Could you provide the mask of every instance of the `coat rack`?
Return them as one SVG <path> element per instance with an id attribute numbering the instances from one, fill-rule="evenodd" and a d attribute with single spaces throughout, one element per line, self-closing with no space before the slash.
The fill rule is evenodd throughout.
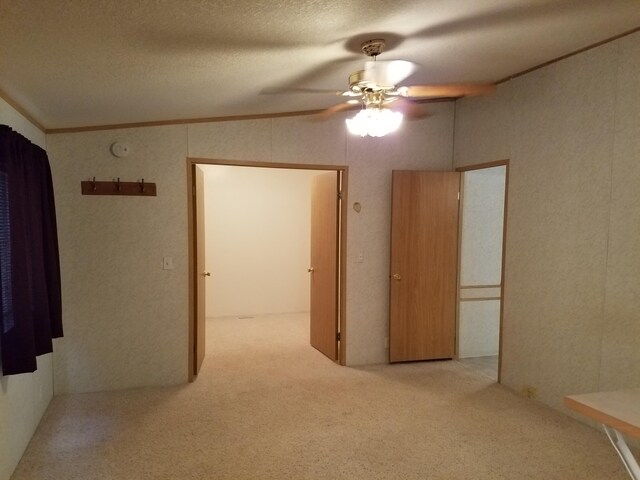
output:
<path id="1" fill-rule="evenodd" d="M 110 181 L 96 181 L 94 176 L 92 180 L 81 182 L 81 191 L 83 195 L 115 195 L 138 196 L 157 196 L 156 187 L 156 183 L 148 183 L 143 180 L 134 182 L 121 182 L 120 178 Z"/>

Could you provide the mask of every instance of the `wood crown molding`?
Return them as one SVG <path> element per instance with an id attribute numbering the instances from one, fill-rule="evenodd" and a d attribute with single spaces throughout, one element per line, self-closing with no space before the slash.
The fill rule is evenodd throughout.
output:
<path id="1" fill-rule="evenodd" d="M 167 120 L 101 125 L 90 126 L 47 129 L 45 133 L 50 134 L 74 133 L 94 131 L 160 126 L 189 124 L 202 123 L 209 123 L 233 121 L 281 118 L 299 116 L 310 116 L 319 114 L 325 111 L 325 109 L 258 114 L 227 116 Z M 455 98 L 440 98 L 436 99 L 419 99 L 414 102 L 420 104 L 446 102 L 455 100 Z M 345 109 L 344 111 L 356 110 L 361 108 L 361 104 L 356 104 Z"/>
<path id="2" fill-rule="evenodd" d="M 3 100 L 13 108 L 27 120 L 42 132 L 46 134 L 47 132 L 46 128 L 37 120 L 24 108 L 3 90 L 0 88 L 0 98 Z"/>
<path id="3" fill-rule="evenodd" d="M 601 41 L 587 46 L 556 58 L 506 77 L 501 79 L 496 82 L 497 86 L 501 84 L 532 72 L 584 52 L 614 41 L 637 32 L 640 31 L 640 26 Z"/>
<path id="4" fill-rule="evenodd" d="M 80 127 L 46 128 L 25 109 L 0 88 L 0 97 L 44 133 L 49 134 L 76 133 L 94 131 L 122 129 L 145 127 L 201 123 L 277 118 L 312 115 L 320 113 L 325 109 L 301 111 L 260 114 L 181 119 L 174 119 L 155 121 L 97 125 Z M 630 30 L 585 47 L 501 79 L 495 83 L 498 85 L 573 56 L 640 31 L 640 26 Z M 441 99 L 426 99 L 418 100 L 417 103 L 433 103 L 455 101 L 455 98 L 443 98 Z M 359 105 L 354 105 L 353 109 L 359 108 Z"/>

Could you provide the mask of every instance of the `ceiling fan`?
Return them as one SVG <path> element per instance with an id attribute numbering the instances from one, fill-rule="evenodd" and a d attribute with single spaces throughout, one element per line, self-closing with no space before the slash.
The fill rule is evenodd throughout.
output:
<path id="1" fill-rule="evenodd" d="M 416 70 L 416 64 L 405 60 L 377 61 L 377 56 L 383 52 L 385 47 L 385 39 L 371 39 L 361 44 L 361 51 L 373 59 L 366 62 L 363 70 L 352 73 L 349 77 L 349 89 L 335 94 L 349 98 L 349 100 L 329 108 L 320 113 L 323 118 L 340 111 L 352 108 L 360 103 L 364 109 L 352 119 L 347 119 L 347 125 L 351 132 L 362 135 L 382 136 L 398 128 L 403 118 L 403 113 L 410 119 L 423 118 L 426 112 L 412 99 L 453 98 L 488 94 L 495 91 L 495 84 L 456 84 L 403 86 L 399 84 Z"/>

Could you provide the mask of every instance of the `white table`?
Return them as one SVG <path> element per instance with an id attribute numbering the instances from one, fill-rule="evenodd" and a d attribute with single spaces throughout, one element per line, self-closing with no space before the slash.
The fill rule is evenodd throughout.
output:
<path id="1" fill-rule="evenodd" d="M 566 396 L 564 400 L 567 407 L 602 424 L 604 430 L 623 462 L 629 473 L 634 480 L 640 480 L 640 467 L 626 443 L 623 434 L 640 439 L 640 388 L 609 392 L 601 392 Z"/>

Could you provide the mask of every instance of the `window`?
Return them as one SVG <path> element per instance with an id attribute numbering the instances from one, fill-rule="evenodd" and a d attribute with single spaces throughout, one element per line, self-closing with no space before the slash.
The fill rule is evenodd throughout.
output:
<path id="1" fill-rule="evenodd" d="M 60 272 L 54 199 L 50 167 L 45 151 L 8 127 L 0 124 L 0 342 L 2 375 L 18 374 L 34 371 L 37 367 L 36 356 L 52 352 L 52 338 L 62 337 Z"/>

